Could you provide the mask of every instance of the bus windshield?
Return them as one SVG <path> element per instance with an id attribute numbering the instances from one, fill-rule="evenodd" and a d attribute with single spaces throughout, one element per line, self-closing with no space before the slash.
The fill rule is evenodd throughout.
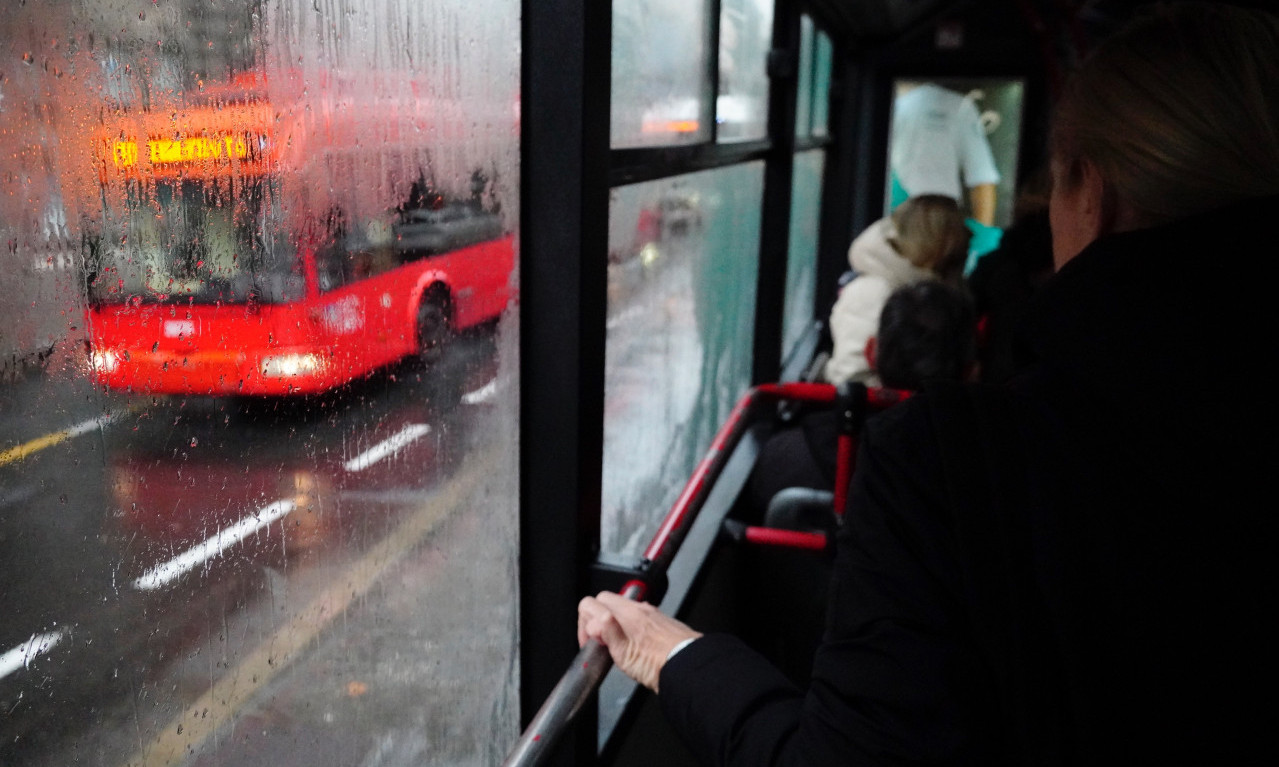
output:
<path id="1" fill-rule="evenodd" d="M 87 241 L 86 266 L 90 300 L 97 304 L 183 301 L 197 303 L 280 303 L 303 298 L 305 289 L 301 264 L 283 231 L 277 189 L 263 179 L 163 180 L 149 184 L 131 183 L 125 193 L 125 214 L 114 218 L 107 231 Z"/>

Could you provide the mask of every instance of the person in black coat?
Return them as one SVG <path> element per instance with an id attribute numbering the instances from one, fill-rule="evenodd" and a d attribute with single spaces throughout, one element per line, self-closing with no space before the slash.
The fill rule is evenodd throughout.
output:
<path id="1" fill-rule="evenodd" d="M 1053 273 L 1052 245 L 1048 207 L 1051 182 L 1046 168 L 1032 175 L 1019 193 L 1014 210 L 1012 225 L 1005 230 L 997 248 L 981 258 L 967 280 L 982 326 L 982 342 L 979 349 L 980 381 L 984 383 L 1004 383 L 1012 379 L 1021 366 L 1015 340 L 1034 296 Z"/>
<path id="2" fill-rule="evenodd" d="M 951 386 L 931 390 L 868 423 L 838 547 L 826 631 L 807 692 L 797 689 L 734 637 L 699 633 L 651 608 L 607 593 L 581 601 L 578 638 L 603 640 L 619 667 L 653 690 L 675 729 L 704 763 L 732 765 L 1274 763 L 1279 745 L 1271 733 L 1269 694 L 1279 686 L 1278 635 L 1269 614 L 1279 600 L 1279 569 L 1271 563 L 1279 535 L 1270 495 L 1279 414 L 1267 354 L 1279 332 L 1279 311 L 1271 298 L 1277 270 L 1271 222 L 1279 210 L 1279 20 L 1269 13 L 1186 2 L 1141 18 L 1103 45 L 1078 73 L 1058 107 L 1053 142 L 1054 191 L 1050 208 L 1056 276 L 1041 290 L 1024 328 L 1035 363 L 1007 387 Z"/>

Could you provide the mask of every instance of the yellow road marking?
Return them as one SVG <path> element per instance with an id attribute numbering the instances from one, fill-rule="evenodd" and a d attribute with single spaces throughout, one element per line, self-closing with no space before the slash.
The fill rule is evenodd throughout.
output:
<path id="1" fill-rule="evenodd" d="M 89 432 L 96 428 L 104 427 L 124 414 L 137 410 L 137 406 L 131 406 L 126 409 L 105 415 L 76 425 L 63 430 L 45 435 L 4 451 L 0 453 L 0 467 L 21 460 L 34 453 L 65 441 L 69 439 Z"/>
<path id="2" fill-rule="evenodd" d="M 336 618 L 373 586 L 384 573 L 418 545 L 443 518 L 460 507 L 463 500 L 498 469 L 499 448 L 492 448 L 469 462 L 468 467 L 419 510 L 368 551 L 326 590 L 256 648 L 235 668 L 223 676 L 203 695 L 167 724 L 159 736 L 126 762 L 128 767 L 175 767 L 197 752 L 205 741 L 221 726 L 230 722 L 261 688 L 272 680 Z"/>
<path id="3" fill-rule="evenodd" d="M 70 438 L 71 434 L 68 429 L 43 436 L 0 453 L 0 467 L 25 458 L 33 453 L 60 443 Z"/>

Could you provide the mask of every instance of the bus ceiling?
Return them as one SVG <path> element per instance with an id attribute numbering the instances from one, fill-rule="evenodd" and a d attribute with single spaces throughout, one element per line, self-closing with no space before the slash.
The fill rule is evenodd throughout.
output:
<path id="1" fill-rule="evenodd" d="M 918 22 L 935 13 L 947 8 L 967 4 L 953 0 L 811 0 L 810 5 L 816 13 L 826 19 L 832 26 L 846 30 L 849 34 L 858 39 L 883 41 L 897 38 Z"/>
<path id="2" fill-rule="evenodd" d="M 1049 27 L 1063 28 L 1085 25 L 1104 31 L 1121 23 L 1139 6 L 1149 4 L 1152 0 L 809 0 L 807 7 L 822 20 L 830 31 L 843 34 L 853 41 L 868 45 L 891 44 L 908 38 L 949 16 L 966 18 L 973 15 L 1006 14 Z M 1274 0 L 1232 0 L 1233 4 L 1264 6 Z"/>

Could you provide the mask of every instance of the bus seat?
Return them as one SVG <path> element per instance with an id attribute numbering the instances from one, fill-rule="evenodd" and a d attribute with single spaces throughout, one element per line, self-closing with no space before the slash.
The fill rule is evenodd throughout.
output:
<path id="1" fill-rule="evenodd" d="M 831 532 L 835 529 L 837 520 L 834 511 L 835 494 L 830 491 L 804 487 L 792 487 L 781 490 L 773 496 L 765 512 L 764 525 L 772 528 L 792 530 L 811 530 Z"/>
<path id="2" fill-rule="evenodd" d="M 910 392 L 868 387 L 860 384 L 846 384 L 837 388 L 834 400 L 819 405 L 837 410 L 836 443 L 830 446 L 835 458 L 835 480 L 831 489 L 797 486 L 784 488 L 774 493 L 767 503 L 760 528 L 726 519 L 723 532 L 733 542 L 762 546 L 793 548 L 830 553 L 831 541 L 842 516 L 855 463 L 856 439 L 869 413 L 884 409 L 910 396 Z M 781 534 L 769 531 L 785 531 L 801 535 Z"/>

